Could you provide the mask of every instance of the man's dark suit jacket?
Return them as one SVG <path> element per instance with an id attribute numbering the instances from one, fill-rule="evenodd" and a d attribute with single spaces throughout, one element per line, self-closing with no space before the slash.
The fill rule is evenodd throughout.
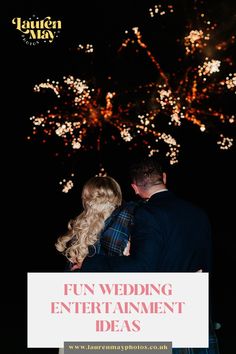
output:
<path id="1" fill-rule="evenodd" d="M 96 255 L 90 258 L 86 257 L 81 270 L 83 272 L 195 272 L 200 269 L 205 272 L 211 272 L 212 247 L 211 240 L 211 227 L 206 213 L 201 209 L 177 197 L 169 191 L 163 191 L 153 195 L 147 202 L 138 207 L 134 217 L 134 228 L 132 234 L 130 256 L 102 256 Z M 218 343 L 214 330 L 210 313 L 209 320 L 209 349 L 205 348 L 174 348 L 172 353 L 204 353 L 219 354 Z"/>
<path id="2" fill-rule="evenodd" d="M 134 225 L 132 233 L 130 256 L 104 256 L 96 255 L 90 258 L 86 258 L 80 271 L 85 272 L 194 272 L 200 269 L 204 272 L 209 272 L 211 267 L 212 250 L 211 239 L 211 227 L 207 215 L 201 208 L 197 207 L 186 201 L 179 198 L 169 191 L 163 191 L 153 195 L 149 200 L 137 208 L 134 218 Z"/>

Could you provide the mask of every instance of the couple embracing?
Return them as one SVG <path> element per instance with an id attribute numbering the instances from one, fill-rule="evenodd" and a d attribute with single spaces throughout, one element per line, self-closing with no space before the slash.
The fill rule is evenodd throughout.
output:
<path id="1" fill-rule="evenodd" d="M 141 197 L 141 202 L 123 202 L 121 189 L 118 183 L 111 177 L 93 177 L 85 184 L 82 193 L 83 211 L 79 216 L 70 222 L 67 233 L 57 239 L 56 249 L 67 257 L 70 271 L 91 272 L 193 272 L 200 271 L 212 273 L 212 245 L 211 226 L 205 212 L 200 208 L 178 197 L 167 188 L 166 175 L 159 161 L 153 157 L 149 157 L 133 164 L 130 169 L 131 185 L 135 193 Z M 209 348 L 173 348 L 173 354 L 219 354 L 218 346 L 213 324 L 209 313 Z"/>

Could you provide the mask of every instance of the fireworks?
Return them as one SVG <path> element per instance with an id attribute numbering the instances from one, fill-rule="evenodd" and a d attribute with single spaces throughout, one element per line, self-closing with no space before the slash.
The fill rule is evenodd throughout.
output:
<path id="1" fill-rule="evenodd" d="M 177 164 L 180 145 L 175 137 L 177 131 L 183 124 L 188 123 L 198 127 L 201 133 L 216 132 L 216 143 L 222 151 L 231 148 L 233 144 L 233 137 L 224 136 L 222 125 L 229 126 L 235 125 L 235 116 L 229 112 L 224 112 L 215 105 L 218 101 L 218 96 L 236 93 L 236 75 L 233 71 L 233 59 L 229 56 L 223 56 L 229 44 L 234 44 L 235 37 L 216 43 L 212 41 L 217 25 L 206 19 L 206 14 L 199 12 L 199 26 L 186 28 L 183 38 L 176 41 L 183 48 L 184 56 L 177 59 L 181 65 L 181 70 L 176 71 L 176 62 L 171 72 L 163 68 L 158 54 L 158 47 L 155 48 L 155 56 L 144 39 L 138 26 L 133 27 L 131 31 L 125 31 L 126 37 L 118 50 L 119 55 L 130 46 L 134 48 L 135 55 L 139 52 L 144 52 L 146 62 L 154 67 L 157 77 L 156 81 L 138 85 L 122 92 L 117 87 L 108 91 L 95 85 L 93 80 L 83 80 L 72 75 L 64 76 L 62 82 L 49 80 L 34 86 L 34 92 L 51 91 L 55 98 L 55 102 L 47 112 L 31 117 L 33 125 L 33 136 L 41 132 L 45 136 L 54 136 L 63 141 L 68 156 L 90 150 L 100 152 L 104 145 L 108 146 L 112 143 L 126 145 L 128 149 L 134 149 L 141 144 L 151 156 L 164 149 L 170 164 Z M 175 13 L 173 5 L 156 5 L 149 9 L 150 21 L 154 21 L 158 16 Z M 95 50 L 92 44 L 79 44 L 76 51 L 92 55 Z M 67 193 L 73 186 L 73 177 L 60 182 L 63 192 Z M 106 174 L 102 161 L 98 161 L 100 168 L 98 175 Z M 161 116 L 162 124 L 158 123 Z"/>
<path id="2" fill-rule="evenodd" d="M 197 65 L 195 60 L 193 65 L 187 66 L 183 72 L 179 82 L 174 81 L 174 85 L 172 86 L 169 79 L 170 75 L 165 73 L 160 64 L 155 58 L 142 39 L 142 35 L 136 26 L 133 30 L 136 40 L 139 46 L 144 49 L 147 55 L 155 66 L 160 78 L 158 83 L 152 83 L 153 88 L 152 93 L 152 101 L 154 93 L 157 105 L 153 105 L 155 112 L 164 114 L 169 121 L 169 125 L 173 124 L 179 126 L 186 120 L 198 125 L 202 132 L 206 131 L 209 118 L 217 119 L 222 122 L 226 122 L 230 124 L 234 123 L 234 116 L 229 114 L 225 114 L 206 103 L 212 95 L 215 97 L 223 93 L 222 86 L 226 86 L 228 90 L 235 91 L 235 74 L 230 73 L 224 80 L 214 79 L 214 74 L 220 71 L 221 61 L 215 59 L 205 58 L 202 64 Z M 185 37 L 184 43 L 187 49 L 186 54 L 187 56 L 191 51 L 192 55 L 197 49 L 202 50 L 204 45 L 199 41 L 204 36 L 203 31 L 191 31 L 189 36 Z M 233 139 L 228 139 L 232 142 L 226 146 L 232 147 Z M 189 45 L 189 41 L 193 46 L 190 52 Z M 130 41 L 125 39 L 125 47 Z M 212 119 L 208 124 L 212 127 Z M 173 73 L 175 78 L 177 77 L 176 73 Z M 211 81 L 208 77 L 212 77 Z M 205 38 L 209 38 L 207 35 Z"/>
<path id="3" fill-rule="evenodd" d="M 113 100 L 116 96 L 116 92 L 106 92 L 103 106 L 102 101 L 101 93 L 94 88 L 90 88 L 86 82 L 72 76 L 62 78 L 64 83 L 54 82 L 48 79 L 46 83 L 40 83 L 34 87 L 35 92 L 39 92 L 43 89 L 51 90 L 56 96 L 59 101 L 59 104 L 54 105 L 53 109 L 48 110 L 46 114 L 31 117 L 35 134 L 40 132 L 40 127 L 42 132 L 48 136 L 54 135 L 63 140 L 65 146 L 73 150 L 100 150 L 102 142 L 108 144 L 112 140 L 116 140 L 119 144 L 119 139 L 129 143 L 133 142 L 135 144 L 137 139 L 141 138 L 149 151 L 152 155 L 158 142 L 162 141 L 170 147 L 167 153 L 171 164 L 176 163 L 179 150 L 179 145 L 171 135 L 158 132 L 154 123 L 155 115 L 148 113 L 136 116 L 134 115 L 129 116 L 129 111 L 127 107 L 123 107 L 119 105 L 114 108 Z M 111 136 L 107 135 L 104 131 L 108 125 L 115 130 Z M 132 105 L 129 101 L 129 107 Z"/>
<path id="4" fill-rule="evenodd" d="M 235 91 L 236 79 L 236 74 L 231 73 L 224 79 L 220 79 L 219 73 L 224 64 L 224 70 L 231 69 L 232 63 L 231 58 L 224 58 L 222 60 L 206 57 L 203 54 L 209 46 L 208 42 L 211 37 L 210 31 L 214 31 L 217 25 L 211 25 L 211 21 L 204 21 L 207 25 L 205 30 L 191 30 L 188 35 L 184 37 L 183 43 L 185 47 L 186 58 L 178 58 L 182 65 L 182 73 L 177 75 L 176 72 L 166 73 L 162 68 L 160 63 L 152 53 L 143 39 L 140 31 L 138 27 L 134 27 L 132 30 L 136 40 L 135 42 L 132 34 L 123 42 L 122 47 L 127 47 L 129 43 L 132 44 L 136 42 L 143 50 L 146 54 L 147 58 L 153 63 L 159 76 L 158 82 L 150 84 L 152 87 L 151 95 L 152 105 L 152 112 L 155 112 L 157 119 L 159 114 L 166 116 L 167 124 L 178 127 L 186 121 L 198 126 L 201 132 L 208 132 L 210 129 L 218 127 L 218 123 L 227 123 L 229 126 L 235 123 L 234 115 L 224 113 L 220 110 L 215 108 L 212 103 L 216 103 L 221 94 L 225 94 L 223 87 L 231 91 Z M 221 149 L 227 149 L 233 146 L 233 138 L 225 137 L 221 131 L 218 135 L 219 139 L 217 142 Z M 223 47 L 216 43 L 214 51 L 221 51 Z M 191 61 L 189 65 L 189 56 L 192 56 Z M 231 44 L 235 38 L 231 37 Z M 203 57 L 198 57 L 200 52 Z M 183 61 L 186 60 L 187 66 Z M 193 56 L 197 55 L 197 59 Z M 155 97 L 155 104 L 153 98 L 153 97 Z"/>
<path id="5" fill-rule="evenodd" d="M 173 5 L 168 4 L 166 5 L 161 4 L 157 4 L 153 6 L 155 7 L 149 8 L 149 13 L 152 18 L 158 15 L 161 16 L 166 15 L 168 13 L 172 13 L 174 12 Z"/>
<path id="6" fill-rule="evenodd" d="M 92 44 L 88 44 L 82 45 L 84 44 L 78 44 L 77 49 L 77 51 L 82 51 L 86 53 L 92 53 L 94 52 L 94 48 Z"/>
<path id="7" fill-rule="evenodd" d="M 65 179 L 64 179 L 58 184 L 62 185 L 62 191 L 63 193 L 67 193 L 73 188 L 74 184 L 72 180 L 72 179 L 67 180 Z"/>

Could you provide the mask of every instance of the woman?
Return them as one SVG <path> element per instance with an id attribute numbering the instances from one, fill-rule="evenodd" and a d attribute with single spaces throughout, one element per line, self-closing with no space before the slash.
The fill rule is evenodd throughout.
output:
<path id="1" fill-rule="evenodd" d="M 70 270 L 80 269 L 85 256 L 91 257 L 95 254 L 112 255 L 129 255 L 129 241 L 132 223 L 132 216 L 136 205 L 134 202 L 122 203 L 122 193 L 119 184 L 111 177 L 97 177 L 90 178 L 85 184 L 82 191 L 82 197 L 83 211 L 75 219 L 70 221 L 68 225 L 68 230 L 66 234 L 58 238 L 55 245 L 57 250 L 66 256 L 70 263 Z"/>
<path id="2" fill-rule="evenodd" d="M 119 184 L 112 178 L 107 176 L 105 177 L 93 177 L 86 182 L 82 191 L 82 199 L 83 211 L 75 219 L 70 221 L 68 225 L 68 230 L 66 234 L 58 238 L 55 245 L 57 250 L 66 256 L 69 261 L 69 270 L 73 271 L 80 268 L 85 257 L 87 256 L 91 257 L 95 254 L 129 256 L 129 242 L 132 224 L 134 208 L 137 204 L 133 202 L 125 203 L 122 202 L 122 193 Z M 64 354 L 64 348 L 59 348 L 59 354 Z"/>

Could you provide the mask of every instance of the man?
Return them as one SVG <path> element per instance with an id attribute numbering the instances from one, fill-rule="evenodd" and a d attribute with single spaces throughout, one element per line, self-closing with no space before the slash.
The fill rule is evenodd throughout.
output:
<path id="1" fill-rule="evenodd" d="M 141 204 L 136 210 L 134 217 L 134 222 L 131 241 L 131 251 L 129 257 L 105 257 L 96 255 L 95 257 L 87 257 L 84 262 L 82 267 L 82 271 L 94 271 L 145 272 L 193 272 L 200 269 L 208 273 L 211 269 L 212 248 L 211 241 L 211 229 L 209 221 L 204 211 L 188 202 L 177 197 L 166 188 L 166 175 L 158 161 L 153 158 L 147 158 L 132 166 L 130 171 L 132 184 L 131 185 L 134 190 L 145 202 Z"/>
<path id="2" fill-rule="evenodd" d="M 153 158 L 147 158 L 132 166 L 131 171 L 132 188 L 144 201 L 136 210 L 134 217 L 134 224 L 132 232 L 131 243 L 130 256 L 126 257 L 109 257 L 96 255 L 90 258 L 86 258 L 83 264 L 81 271 L 85 272 L 89 271 L 98 272 L 108 271 L 109 272 L 194 272 L 200 270 L 207 272 L 211 272 L 212 254 L 211 227 L 207 215 L 201 208 L 197 207 L 190 203 L 181 199 L 176 196 L 166 188 L 166 175 L 158 161 Z M 207 353 L 214 354 L 218 353 L 217 342 L 212 325 L 210 325 L 210 349 L 204 349 L 196 348 L 196 353 Z M 185 348 L 183 349 L 174 349 L 172 353 L 195 353 L 194 349 Z"/>

